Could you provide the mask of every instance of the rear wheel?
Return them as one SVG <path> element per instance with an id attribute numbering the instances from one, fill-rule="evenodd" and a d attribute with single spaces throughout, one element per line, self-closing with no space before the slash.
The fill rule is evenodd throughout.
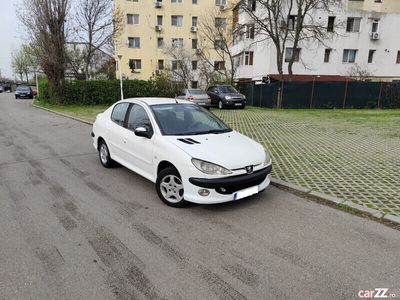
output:
<path id="1" fill-rule="evenodd" d="M 106 168 L 111 168 L 113 165 L 114 167 L 114 162 L 111 158 L 110 153 L 108 147 L 105 142 L 106 141 L 101 140 L 99 143 L 99 158 L 102 165 Z"/>
<path id="2" fill-rule="evenodd" d="M 183 197 L 184 191 L 182 181 L 179 173 L 176 169 L 172 167 L 168 167 L 160 172 L 158 175 L 156 183 L 156 189 L 159 196 L 162 201 L 169 206 L 176 207 L 183 207 L 189 203 L 185 201 Z"/>

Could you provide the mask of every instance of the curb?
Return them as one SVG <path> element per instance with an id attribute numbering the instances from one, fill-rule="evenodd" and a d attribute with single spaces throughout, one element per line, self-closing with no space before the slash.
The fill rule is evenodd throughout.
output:
<path id="1" fill-rule="evenodd" d="M 33 103 L 34 101 L 30 104 L 36 108 L 41 109 L 45 111 L 53 113 L 67 118 L 81 122 L 89 125 L 93 125 L 93 122 L 88 121 L 63 113 L 59 112 L 46 108 L 39 106 Z"/>
<path id="2" fill-rule="evenodd" d="M 389 214 L 385 214 L 381 211 L 357 204 L 353 202 L 344 200 L 344 199 L 329 195 L 303 187 L 281 180 L 277 178 L 271 178 L 271 184 L 279 188 L 284 188 L 304 196 L 310 196 L 331 204 L 335 206 L 349 209 L 354 210 L 360 213 L 365 214 L 381 221 L 388 221 L 396 225 L 400 225 L 400 217 Z M 35 107 L 58 115 L 74 120 L 90 125 L 93 125 L 93 123 L 64 113 L 59 112 L 46 108 L 41 107 L 33 103 L 32 101 L 31 105 Z"/>
<path id="3" fill-rule="evenodd" d="M 400 217 L 389 214 L 386 214 L 380 211 L 349 201 L 344 200 L 344 199 L 329 195 L 316 191 L 306 188 L 295 185 L 275 178 L 271 178 L 271 184 L 279 188 L 284 188 L 300 194 L 304 196 L 312 196 L 312 197 L 327 203 L 331 204 L 336 207 L 356 211 L 365 215 L 372 217 L 381 221 L 388 221 L 396 225 L 400 225 Z"/>

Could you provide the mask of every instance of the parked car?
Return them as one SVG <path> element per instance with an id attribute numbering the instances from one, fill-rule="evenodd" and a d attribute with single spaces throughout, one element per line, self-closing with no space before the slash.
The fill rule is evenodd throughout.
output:
<path id="1" fill-rule="evenodd" d="M 181 93 L 176 97 L 179 99 L 187 100 L 191 102 L 195 103 L 208 109 L 211 105 L 211 99 L 205 91 L 201 89 L 185 89 L 181 91 Z"/>
<path id="2" fill-rule="evenodd" d="M 29 86 L 25 86 L 21 85 L 19 86 L 17 86 L 15 93 L 15 99 L 24 98 L 34 99 L 33 98 L 33 94 L 32 90 Z"/>
<path id="3" fill-rule="evenodd" d="M 4 92 L 4 88 L 1 84 L 0 87 L 0 93 Z"/>
<path id="4" fill-rule="evenodd" d="M 163 202 L 174 207 L 181 207 L 190 202 L 206 204 L 234 201 L 263 191 L 270 183 L 269 175 L 272 168 L 270 156 L 267 150 L 257 142 L 233 130 L 210 112 L 188 101 L 165 98 L 134 98 L 119 101 L 97 116 L 92 131 L 93 145 L 98 152 L 101 164 L 108 169 L 115 161 L 155 183 L 158 195 Z"/>
<path id="5" fill-rule="evenodd" d="M 211 86 L 207 89 L 207 93 L 211 98 L 211 104 L 217 106 L 221 109 L 228 107 L 241 108 L 245 108 L 246 102 L 246 97 L 242 94 L 237 91 L 233 86 L 229 85 L 214 85 L 216 86 Z"/>

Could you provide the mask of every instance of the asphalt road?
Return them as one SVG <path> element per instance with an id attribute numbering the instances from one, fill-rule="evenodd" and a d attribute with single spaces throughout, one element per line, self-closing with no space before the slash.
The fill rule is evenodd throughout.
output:
<path id="1" fill-rule="evenodd" d="M 122 167 L 107 170 L 100 165 L 96 152 L 91 145 L 91 126 L 31 107 L 30 100 L 14 100 L 12 95 L 2 93 L 0 97 L 0 299 L 285 299 L 357 299 L 358 290 L 386 288 L 400 296 L 400 232 L 384 225 L 306 200 L 272 187 L 260 195 L 232 203 L 209 206 L 194 205 L 184 209 L 169 208 L 158 199 L 153 184 Z"/>

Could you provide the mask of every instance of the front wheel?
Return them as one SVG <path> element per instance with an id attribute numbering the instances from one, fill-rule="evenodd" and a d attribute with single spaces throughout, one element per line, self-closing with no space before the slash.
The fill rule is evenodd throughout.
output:
<path id="1" fill-rule="evenodd" d="M 106 168 L 110 168 L 114 166 L 114 162 L 111 158 L 110 153 L 108 147 L 104 141 L 103 140 L 99 142 L 99 158 L 102 165 Z"/>
<path id="2" fill-rule="evenodd" d="M 157 178 L 156 183 L 156 188 L 158 195 L 163 202 L 169 206 L 176 207 L 185 207 L 188 203 L 184 200 L 183 196 L 184 192 L 182 181 L 178 171 L 172 167 L 168 167 L 160 172 Z"/>

